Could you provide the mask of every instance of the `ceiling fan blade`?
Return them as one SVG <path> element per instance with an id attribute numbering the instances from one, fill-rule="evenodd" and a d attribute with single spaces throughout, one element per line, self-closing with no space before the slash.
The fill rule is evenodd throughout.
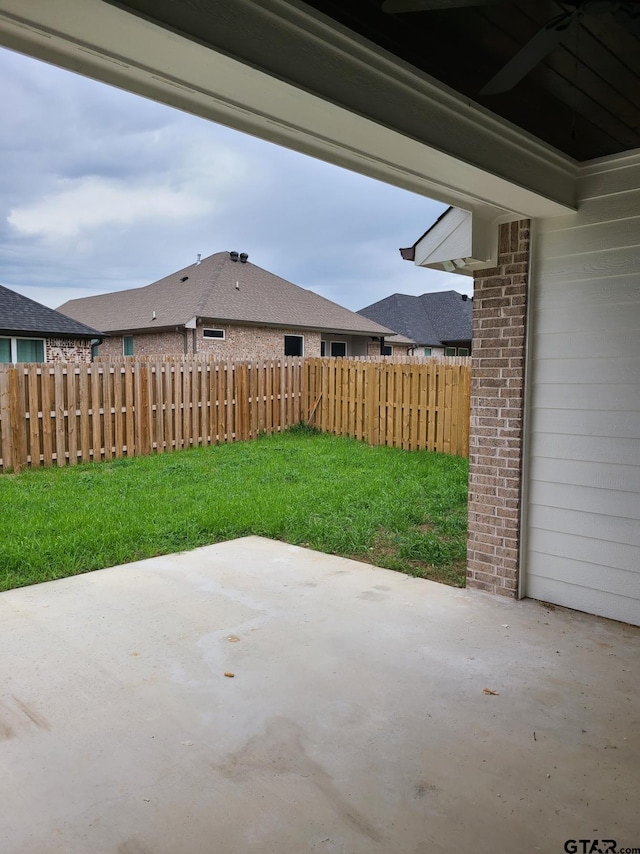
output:
<path id="1" fill-rule="evenodd" d="M 499 94 L 510 90 L 534 68 L 564 37 L 569 27 L 579 19 L 581 12 L 577 9 L 557 18 L 541 29 L 483 88 L 479 94 L 486 95 Z"/>
<path id="2" fill-rule="evenodd" d="M 612 14 L 617 23 L 623 28 L 640 38 L 640 7 L 633 7 L 628 3 L 624 3 L 619 7 L 612 10 Z"/>
<path id="3" fill-rule="evenodd" d="M 509 0 L 385 0 L 381 8 L 383 12 L 390 14 L 413 12 L 446 10 L 451 9 L 475 6 L 488 5 L 507 2 Z"/>

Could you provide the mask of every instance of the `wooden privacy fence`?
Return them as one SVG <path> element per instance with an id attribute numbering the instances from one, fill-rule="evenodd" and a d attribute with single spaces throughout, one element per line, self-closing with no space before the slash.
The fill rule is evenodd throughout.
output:
<path id="1" fill-rule="evenodd" d="M 259 362 L 232 362 L 202 359 L 166 361 L 133 358 L 115 362 L 43 364 L 0 366 L 0 472 L 31 467 L 62 465 L 163 452 L 182 448 L 243 440 L 282 430 L 304 420 L 324 431 L 351 436 L 373 445 L 390 445 L 412 450 L 426 449 L 468 456 L 470 372 L 469 366 L 420 361 L 364 361 L 345 359 L 289 359 Z"/>
<path id="2" fill-rule="evenodd" d="M 300 422 L 304 416 L 302 405 L 302 359 L 259 362 L 230 362 L 194 360 L 190 362 L 140 361 L 133 360 L 116 363 L 90 363 L 32 364 L 0 367 L 0 472 L 38 466 L 63 465 L 169 451 L 175 449 L 255 438 L 262 432 L 271 433 Z"/>
<path id="3" fill-rule="evenodd" d="M 411 450 L 434 450 L 468 457 L 470 410 L 470 367 L 466 365 L 441 364 L 425 362 L 388 362 L 324 359 L 306 359 L 304 367 L 305 402 L 308 408 L 310 424 L 335 435 L 352 436 L 373 445 L 389 445 Z"/>

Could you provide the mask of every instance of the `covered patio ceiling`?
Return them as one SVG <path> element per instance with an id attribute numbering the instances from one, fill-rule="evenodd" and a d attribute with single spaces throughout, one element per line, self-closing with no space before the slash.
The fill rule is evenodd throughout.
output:
<path id="1" fill-rule="evenodd" d="M 587 0 L 566 3 L 552 0 L 446 0 L 362 0 L 346 3 L 335 0 L 309 0 L 310 5 L 462 94 L 574 158 L 582 161 L 640 147 L 640 5 L 633 0 L 627 3 Z M 554 21 L 559 28 L 559 40 L 543 38 L 542 55 L 525 62 L 530 71 L 504 91 L 493 94 L 483 93 L 484 86 L 512 59 L 547 27 L 553 32 Z M 385 8 L 410 10 L 385 13 Z"/>

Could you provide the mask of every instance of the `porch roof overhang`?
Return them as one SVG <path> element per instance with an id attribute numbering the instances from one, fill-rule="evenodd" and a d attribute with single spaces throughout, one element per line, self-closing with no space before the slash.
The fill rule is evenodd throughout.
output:
<path id="1" fill-rule="evenodd" d="M 411 261 L 416 265 L 438 270 L 470 276 L 475 271 L 491 265 L 494 253 L 492 232 L 477 226 L 474 228 L 472 213 L 450 206 L 423 235 L 410 247 L 399 249 L 402 259 Z"/>
<path id="2" fill-rule="evenodd" d="M 197 4 L 199 37 L 194 34 L 193 5 L 185 1 L 112 3 L 105 0 L 33 0 L 0 0 L 0 44 L 5 46 L 180 109 L 438 200 L 471 213 L 480 260 L 491 261 L 494 225 L 509 218 L 558 216 L 574 211 L 580 164 L 461 96 L 296 0 L 219 0 L 214 4 Z M 241 38 L 234 25 L 240 16 L 244 24 Z M 312 78 L 303 70 L 313 64 Z"/>

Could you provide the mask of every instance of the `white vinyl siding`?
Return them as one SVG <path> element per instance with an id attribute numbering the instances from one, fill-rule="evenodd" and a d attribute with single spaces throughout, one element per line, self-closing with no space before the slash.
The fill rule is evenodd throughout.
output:
<path id="1" fill-rule="evenodd" d="M 534 234 L 530 372 L 531 388 L 524 571 L 526 596 L 640 625 L 640 345 L 640 190 L 636 189 L 640 175 L 640 158 L 626 158 L 623 169 L 595 165 L 582 183 L 580 211 L 575 215 L 539 222 Z"/>

